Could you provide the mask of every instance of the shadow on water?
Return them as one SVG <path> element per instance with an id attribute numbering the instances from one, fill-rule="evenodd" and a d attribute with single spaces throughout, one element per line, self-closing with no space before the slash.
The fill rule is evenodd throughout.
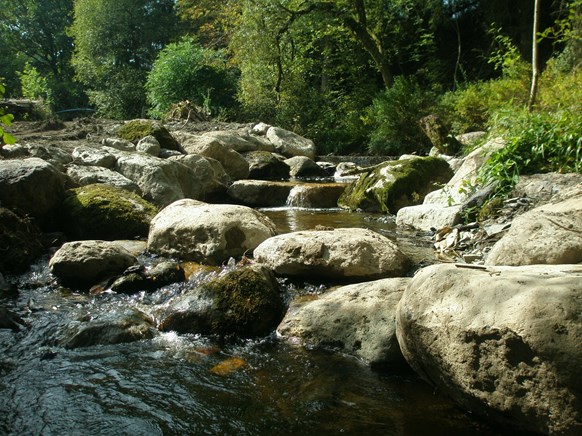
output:
<path id="1" fill-rule="evenodd" d="M 251 341 L 223 344 L 207 337 L 161 333 L 153 339 L 127 344 L 68 349 L 60 345 L 63 333 L 70 324 L 103 313 L 134 307 L 147 311 L 166 302 L 173 290 L 163 288 L 150 296 L 88 295 L 57 287 L 49 273 L 46 258 L 16 281 L 18 293 L 2 302 L 24 321 L 19 331 L 0 329 L 0 435 L 159 435 L 189 434 L 310 435 L 339 434 L 423 435 L 474 435 L 491 436 L 497 433 L 462 412 L 411 373 L 374 371 L 353 358 L 320 350 L 311 350 L 281 341 L 274 336 Z M 336 211 L 292 210 L 280 209 L 265 212 L 277 223 L 280 232 L 307 229 L 319 224 L 338 227 L 369 226 L 393 238 L 399 238 L 390 219 Z"/>

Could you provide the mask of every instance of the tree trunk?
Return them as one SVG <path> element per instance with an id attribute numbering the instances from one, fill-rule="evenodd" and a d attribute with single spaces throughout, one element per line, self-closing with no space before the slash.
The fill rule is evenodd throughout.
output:
<path id="1" fill-rule="evenodd" d="M 539 73 L 538 66 L 538 49 L 537 36 L 539 29 L 539 19 L 541 3 L 541 0 L 534 0 L 535 2 L 534 8 L 533 27 L 532 55 L 532 74 L 530 94 L 528 104 L 528 110 L 532 109 L 536 99 L 538 84 L 538 77 Z"/>

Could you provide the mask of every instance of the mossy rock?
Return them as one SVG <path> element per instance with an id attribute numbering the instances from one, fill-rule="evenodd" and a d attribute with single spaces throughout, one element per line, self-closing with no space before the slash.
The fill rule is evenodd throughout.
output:
<path id="1" fill-rule="evenodd" d="M 362 174 L 359 179 L 348 186 L 338 201 L 338 206 L 352 210 L 361 210 L 369 212 L 387 212 L 395 215 L 400 208 L 421 203 L 425 195 L 437 189 L 439 184 L 443 184 L 449 181 L 453 173 L 448 163 L 442 159 L 433 157 L 422 157 L 403 160 L 385 162 L 376 166 L 372 171 Z"/>
<path id="2" fill-rule="evenodd" d="M 31 262 L 43 252 L 43 246 L 40 240 L 40 233 L 37 227 L 27 218 L 22 218 L 6 208 L 0 208 L 0 245 L 1 249 L 0 260 L 0 273 L 13 274 L 24 272 L 29 266 Z"/>
<path id="3" fill-rule="evenodd" d="M 121 138 L 136 144 L 142 139 L 148 136 L 153 136 L 159 143 L 161 148 L 172 150 L 181 151 L 181 147 L 177 140 L 173 137 L 167 129 L 157 121 L 137 119 L 138 120 L 132 120 L 127 122 L 117 130 L 117 135 Z"/>
<path id="4" fill-rule="evenodd" d="M 153 205 L 134 193 L 123 189 L 103 184 L 93 184 L 69 190 L 63 204 L 63 211 L 69 232 L 74 236 L 81 239 L 98 239 L 105 240 L 128 239 L 136 237 L 144 237 L 148 234 L 150 222 L 157 213 L 157 208 Z"/>
<path id="5" fill-rule="evenodd" d="M 167 331 L 171 330 L 183 333 L 215 334 L 223 336 L 254 337 L 268 334 L 273 331 L 282 319 L 285 312 L 285 305 L 277 283 L 271 271 L 262 266 L 243 266 L 204 284 L 176 303 L 175 307 L 170 309 L 171 313 L 162 321 L 160 328 Z"/>

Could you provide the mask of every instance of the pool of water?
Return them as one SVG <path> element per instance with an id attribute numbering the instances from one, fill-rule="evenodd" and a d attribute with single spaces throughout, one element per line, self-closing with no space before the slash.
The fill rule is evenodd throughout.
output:
<path id="1" fill-rule="evenodd" d="M 177 434 L 246 435 L 316 435 L 333 434 L 424 435 L 493 435 L 499 433 L 461 411 L 409 371 L 391 370 L 375 371 L 351 357 L 323 350 L 312 350 L 282 341 L 274 334 L 263 338 L 224 343 L 217 338 L 162 332 L 153 339 L 127 344 L 68 349 L 59 345 L 67 325 L 99 314 L 134 307 L 149 313 L 166 302 L 173 289 L 162 289 L 151 295 L 128 296 L 115 294 L 94 296 L 59 287 L 47 272 L 47 259 L 42 259 L 30 272 L 14 280 L 18 292 L 2 298 L 1 304 L 20 316 L 22 325 L 17 331 L 0 330 L 0 434 L 17 435 L 173 435 Z M 280 232 L 312 228 L 317 224 L 337 227 L 366 226 L 414 245 L 414 234 L 398 235 L 390 218 L 333 211 L 279 209 L 264 211 L 276 222 Z M 426 249 L 427 240 L 416 244 Z"/>

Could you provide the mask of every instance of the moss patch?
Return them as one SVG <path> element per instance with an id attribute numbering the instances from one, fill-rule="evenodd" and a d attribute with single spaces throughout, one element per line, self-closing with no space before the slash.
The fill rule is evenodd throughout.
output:
<path id="1" fill-rule="evenodd" d="M 147 236 L 150 222 L 157 213 L 157 208 L 153 205 L 135 194 L 126 190 L 102 184 L 94 184 L 74 189 L 68 191 L 64 204 L 65 219 L 69 226 L 69 231 L 76 237 L 84 239 L 101 239 L 105 240 L 126 239 Z"/>
<path id="2" fill-rule="evenodd" d="M 447 162 L 439 158 L 431 157 L 385 162 L 377 166 L 371 171 L 362 175 L 359 179 L 348 186 L 338 201 L 338 206 L 353 210 L 362 210 L 370 212 L 387 212 L 395 215 L 400 208 L 421 203 L 425 195 L 438 188 L 438 184 L 446 183 L 452 177 L 453 173 Z"/>
<path id="3" fill-rule="evenodd" d="M 117 135 L 121 138 L 136 143 L 143 138 L 150 135 L 156 138 L 162 148 L 179 151 L 180 150 L 180 146 L 176 139 L 171 135 L 169 131 L 158 122 L 150 120 L 133 120 L 127 122 L 117 130 Z"/>

